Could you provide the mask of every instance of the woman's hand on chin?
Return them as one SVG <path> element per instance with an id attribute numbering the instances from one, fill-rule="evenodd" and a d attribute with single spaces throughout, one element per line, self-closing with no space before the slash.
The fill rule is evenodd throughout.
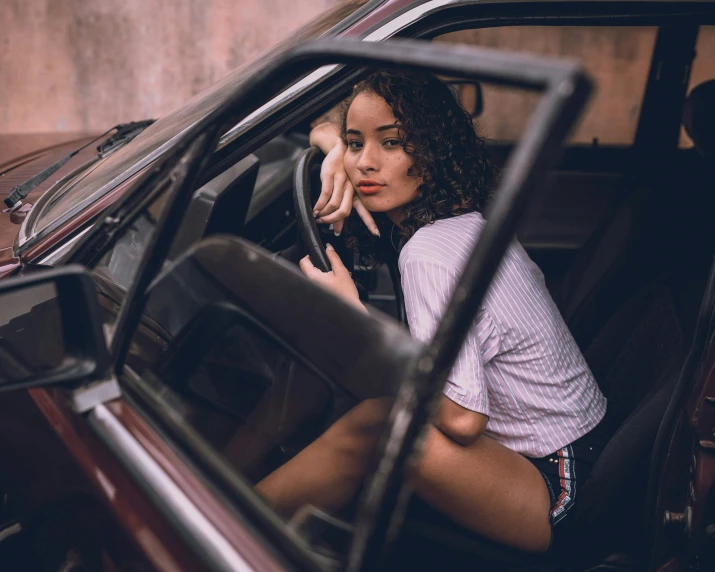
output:
<path id="1" fill-rule="evenodd" d="M 349 272 L 342 262 L 339 256 L 332 246 L 328 244 L 326 248 L 327 255 L 330 261 L 333 270 L 329 272 L 323 272 L 314 266 L 310 260 L 309 256 L 305 256 L 299 263 L 300 268 L 309 278 L 334 294 L 357 307 L 363 311 L 367 312 L 367 310 L 360 300 L 357 289 Z"/>
<path id="2" fill-rule="evenodd" d="M 346 147 L 341 138 L 338 127 L 331 124 L 321 124 L 311 131 L 311 144 L 318 146 L 326 155 L 321 167 L 321 194 L 314 207 L 313 211 L 318 223 L 333 224 L 336 236 L 342 232 L 344 221 L 354 208 L 372 234 L 379 237 L 379 231 L 371 214 L 360 201 L 351 182 L 348 177 L 344 167 L 344 158 Z"/>

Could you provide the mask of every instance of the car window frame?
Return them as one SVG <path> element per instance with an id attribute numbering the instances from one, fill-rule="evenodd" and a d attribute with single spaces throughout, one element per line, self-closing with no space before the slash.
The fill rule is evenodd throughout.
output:
<path id="1" fill-rule="evenodd" d="M 138 183 L 138 187 L 142 188 L 147 186 L 149 182 L 157 182 L 156 187 L 160 187 L 166 181 L 179 187 L 169 191 L 171 194 L 167 200 L 175 206 L 161 214 L 156 233 L 166 252 L 159 248 L 158 258 L 151 244 L 141 262 L 135 282 L 119 314 L 120 319 L 113 347 L 113 357 L 117 378 L 124 373 L 123 353 L 136 328 L 132 326 L 131 316 L 141 317 L 143 307 L 137 304 L 137 299 L 146 300 L 144 285 L 140 282 L 147 282 L 147 276 L 152 277 L 156 274 L 156 264 L 152 264 L 151 259 L 163 261 L 164 257 L 168 252 L 172 231 L 167 226 L 167 221 L 173 221 L 174 226 L 179 224 L 184 210 L 179 199 L 183 196 L 184 202 L 192 196 L 196 181 L 192 179 L 191 173 L 201 164 L 201 151 L 216 145 L 223 115 L 227 111 L 220 111 L 206 121 L 209 125 L 196 126 L 194 132 L 187 135 L 183 146 L 174 154 L 164 159 L 165 166 L 157 168 Z M 74 252 L 86 249 L 96 257 L 101 257 L 112 244 L 103 249 L 93 251 L 91 243 L 98 235 L 102 244 L 101 228 L 89 233 Z M 291 73 L 300 73 L 301 64 L 285 60 L 276 67 L 280 70 L 290 69 Z M 126 205 L 131 201 L 123 201 L 115 209 L 106 214 L 104 224 L 112 226 L 112 214 L 123 208 L 137 208 Z M 304 559 L 302 568 L 319 569 L 316 564 L 308 566 L 309 562 Z M 182 162 L 186 163 L 183 176 L 176 169 L 181 167 Z M 253 86 L 248 93 L 258 94 L 262 91 Z M 131 196 L 142 199 L 143 191 L 138 191 Z M 131 225 L 133 218 L 122 221 L 124 226 Z M 285 78 L 281 77 L 280 82 L 290 82 L 290 73 Z M 278 532 L 290 540 L 282 526 Z M 171 176 L 175 171 L 180 175 L 175 178 Z M 265 81 L 256 84 L 264 88 Z M 211 156 L 210 152 L 205 154 L 203 158 Z M 232 102 L 231 109 L 238 106 Z M 302 62 L 303 67 L 309 64 Z M 125 321 L 121 322 L 123 316 Z"/>
<path id="2" fill-rule="evenodd" d="M 119 351 L 113 353 L 116 360 L 115 366 L 117 374 L 120 376 L 125 366 L 124 361 L 128 345 L 135 331 L 142 314 L 143 308 L 143 302 L 132 304 L 135 300 L 146 300 L 147 295 L 141 284 L 142 280 L 143 274 L 148 274 L 152 275 L 156 272 L 156 268 L 153 268 L 145 261 L 156 254 L 150 253 L 145 256 L 143 263 L 140 266 L 140 274 L 139 279 L 135 283 L 134 291 L 130 293 L 129 298 L 124 307 L 124 316 L 133 316 L 122 321 L 121 312 L 115 340 L 118 340 L 115 345 L 119 345 Z M 157 242 L 160 242 L 168 236 L 175 230 L 177 213 L 169 213 L 166 218 L 162 216 L 162 220 L 158 226 L 157 231 L 159 237 Z M 510 68 L 514 75 L 510 82 L 517 87 L 523 87 L 531 85 L 536 80 L 528 79 L 528 76 L 524 76 L 522 71 L 516 72 L 517 69 L 525 69 L 522 63 L 520 68 L 514 67 Z M 491 72 L 493 78 L 504 77 L 497 75 L 497 68 L 500 74 L 507 73 L 501 62 L 495 67 L 496 61 L 488 58 L 483 58 L 478 61 L 484 65 L 491 65 L 490 72 L 481 72 L 488 75 Z M 405 50 L 403 57 L 410 57 L 421 52 L 413 46 L 409 50 Z M 437 51 L 444 49 L 450 51 L 455 49 L 450 46 L 445 46 L 435 47 L 431 45 L 426 45 L 425 48 Z M 184 183 L 183 188 L 174 192 L 181 193 L 190 198 L 191 193 L 187 191 L 191 183 Z M 384 58 L 384 49 L 380 49 L 379 51 L 375 50 L 372 57 Z M 449 61 L 451 65 L 454 65 L 452 61 L 444 59 L 439 63 L 441 69 L 445 61 Z M 554 63 L 553 66 L 553 73 L 557 74 L 556 70 L 560 67 Z M 359 57 L 363 59 L 365 50 L 361 48 Z M 540 139 L 528 139 L 536 144 Z M 447 70 L 459 73 L 458 68 Z M 460 63 L 465 66 L 467 60 L 463 60 Z M 383 60 L 386 64 L 388 61 L 392 64 L 393 60 Z M 213 132 L 212 136 L 219 132 L 219 129 Z M 173 226 L 167 223 L 173 220 Z M 197 127 L 198 132 L 203 126 Z M 452 52 L 449 57 L 455 57 Z M 516 55 L 511 58 L 518 59 Z M 164 257 L 160 253 L 158 257 Z"/>

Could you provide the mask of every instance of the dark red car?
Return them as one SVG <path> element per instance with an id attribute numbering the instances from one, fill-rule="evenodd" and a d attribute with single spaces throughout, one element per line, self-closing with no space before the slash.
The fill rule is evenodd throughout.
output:
<path id="1" fill-rule="evenodd" d="M 0 561 L 7 569 L 350 569 L 458 569 L 466 566 L 498 570 L 656 570 L 715 569 L 715 392 L 712 313 L 715 308 L 714 245 L 709 217 L 713 207 L 712 100 L 700 96 L 715 76 L 715 4 L 708 2 L 516 2 L 363 0 L 339 5 L 259 61 L 251 62 L 170 116 L 113 130 L 68 158 L 91 137 L 2 160 L 0 188 L 9 210 L 0 215 L 0 262 L 5 279 L 0 285 L 0 423 L 0 482 L 4 495 Z M 614 435 L 581 493 L 575 555 L 568 563 L 510 549 L 482 539 L 416 501 L 401 503 L 405 463 L 427 418 L 427 403 L 441 385 L 497 263 L 520 218 L 518 237 L 545 273 L 547 284 L 608 399 Z M 399 325 L 401 306 L 393 268 L 353 269 L 366 302 L 395 316 L 358 314 L 303 279 L 288 262 L 305 249 L 319 262 L 322 232 L 306 213 L 318 157 L 308 146 L 310 123 L 346 96 L 365 65 L 420 66 L 476 85 L 478 119 L 505 171 L 488 220 L 495 233 L 480 241 L 463 279 L 468 297 L 452 301 L 434 344 L 422 348 Z M 251 485 L 307 445 L 341 413 L 361 399 L 397 393 L 402 427 L 388 426 L 378 465 L 353 511 L 331 516 L 309 506 L 286 523 L 253 492 Z M 525 50 L 576 58 L 584 69 L 557 61 L 504 53 Z M 463 51 L 442 42 L 498 46 L 500 51 Z M 580 122 L 571 129 L 587 99 L 590 75 L 597 87 Z M 376 44 L 392 37 L 423 40 L 409 45 Z M 694 144 L 681 132 L 683 117 Z M 298 44 L 321 36 L 324 43 Z M 364 42 L 329 42 L 335 37 Z"/>

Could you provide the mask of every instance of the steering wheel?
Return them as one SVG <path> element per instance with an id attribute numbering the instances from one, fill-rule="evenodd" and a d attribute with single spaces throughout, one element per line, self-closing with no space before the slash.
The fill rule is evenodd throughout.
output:
<path id="1" fill-rule="evenodd" d="M 318 196 L 313 196 L 311 181 L 314 170 L 320 167 L 325 156 L 318 147 L 310 147 L 301 153 L 296 162 L 293 179 L 294 202 L 298 231 L 298 241 L 300 245 L 308 254 L 313 265 L 324 272 L 330 272 L 332 268 L 326 253 L 324 244 L 321 238 L 313 213 L 313 205 L 317 202 Z"/>
<path id="2" fill-rule="evenodd" d="M 309 147 L 298 156 L 294 170 L 293 182 L 294 196 L 294 205 L 298 229 L 298 243 L 295 247 L 300 251 L 307 252 L 313 265 L 325 272 L 331 271 L 332 267 L 325 251 L 325 247 L 313 215 L 312 208 L 318 198 L 318 188 L 311 184 L 314 171 L 320 167 L 325 156 L 317 147 Z M 387 264 L 395 293 L 396 309 L 396 317 L 402 324 L 407 324 L 404 302 L 396 260 L 391 260 Z"/>

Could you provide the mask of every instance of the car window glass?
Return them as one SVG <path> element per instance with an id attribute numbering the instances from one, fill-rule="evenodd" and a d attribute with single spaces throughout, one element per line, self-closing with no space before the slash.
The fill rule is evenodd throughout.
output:
<path id="1" fill-rule="evenodd" d="M 401 349 L 399 341 L 406 337 L 410 348 L 419 346 L 396 324 L 369 318 L 348 308 L 303 277 L 295 267 L 274 261 L 266 251 L 260 251 L 248 243 L 225 237 L 206 240 L 164 272 L 151 287 L 143 320 L 132 339 L 126 363 L 128 374 L 121 379 L 131 393 L 150 405 L 149 415 L 154 418 L 157 406 L 196 434 L 242 478 L 254 485 L 317 439 L 340 416 L 365 398 L 393 396 L 400 379 L 395 373 L 415 353 L 387 349 L 381 332 Z M 236 244 L 248 245 L 238 250 Z"/>
<path id="2" fill-rule="evenodd" d="M 204 235 L 220 233 L 239 234 L 242 228 L 248 203 L 252 193 L 256 174 L 260 161 L 252 154 L 230 167 L 195 191 L 190 205 L 183 214 L 182 223 L 177 232 L 169 254 L 169 261 L 176 258 Z M 163 192 L 139 214 L 132 224 L 127 227 L 115 243 L 104 254 L 92 270 L 99 287 L 102 306 L 106 311 L 102 316 L 105 324 L 112 323 L 132 283 L 168 197 L 168 192 Z M 163 267 L 170 265 L 167 259 Z"/>
<path id="3" fill-rule="evenodd" d="M 94 272 L 99 273 L 126 292 L 130 286 L 154 229 L 158 218 L 163 208 L 167 198 L 167 193 L 164 193 L 147 208 L 143 210 L 132 225 L 128 227 L 120 239 L 107 251 L 94 268 Z"/>
<path id="4" fill-rule="evenodd" d="M 98 290 L 100 306 L 100 317 L 105 328 L 112 325 L 117 317 L 121 306 L 136 275 L 142 258 L 151 239 L 158 220 L 170 194 L 166 191 L 159 193 L 155 200 L 142 209 L 132 224 L 123 229 L 113 244 L 90 270 Z"/>
<path id="5" fill-rule="evenodd" d="M 194 325 L 196 334 L 187 330 L 179 340 L 161 337 L 145 321 L 132 344 L 126 364 L 163 400 L 165 406 L 181 417 L 182 423 L 191 427 L 242 476 L 254 484 L 316 438 L 324 428 L 333 397 L 328 384 L 257 327 L 239 315 L 217 317 L 223 310 L 207 308 Z M 197 338 L 199 331 L 206 337 L 199 348 Z"/>
<path id="6" fill-rule="evenodd" d="M 476 45 L 510 51 L 577 59 L 594 79 L 597 88 L 579 124 L 571 135 L 569 141 L 578 144 L 589 144 L 595 142 L 606 145 L 629 145 L 633 142 L 649 70 L 657 29 L 652 27 L 540 26 L 507 26 L 503 27 L 459 31 L 438 37 L 435 41 Z M 514 142 L 520 138 L 538 102 L 537 94 L 485 85 L 483 89 L 484 97 L 484 111 L 477 121 L 485 136 L 498 142 Z M 624 77 L 628 77 L 628 81 L 620 81 Z"/>
<path id="7" fill-rule="evenodd" d="M 701 83 L 710 80 L 715 80 L 715 26 L 700 26 L 696 46 L 696 52 L 691 71 L 688 92 Z M 692 148 L 693 144 L 682 126 L 679 144 L 680 148 Z"/>
<path id="8" fill-rule="evenodd" d="M 159 119 L 128 144 L 99 163 L 91 173 L 87 173 L 82 179 L 69 184 L 36 222 L 31 234 L 60 220 L 73 208 L 90 203 L 109 189 L 105 188 L 138 162 L 178 135 L 199 119 L 223 103 L 228 95 L 273 57 L 303 41 L 319 37 L 365 5 L 370 0 L 344 0 L 327 10 L 266 52 L 240 66 L 210 88 L 199 94 L 179 109 Z"/>

